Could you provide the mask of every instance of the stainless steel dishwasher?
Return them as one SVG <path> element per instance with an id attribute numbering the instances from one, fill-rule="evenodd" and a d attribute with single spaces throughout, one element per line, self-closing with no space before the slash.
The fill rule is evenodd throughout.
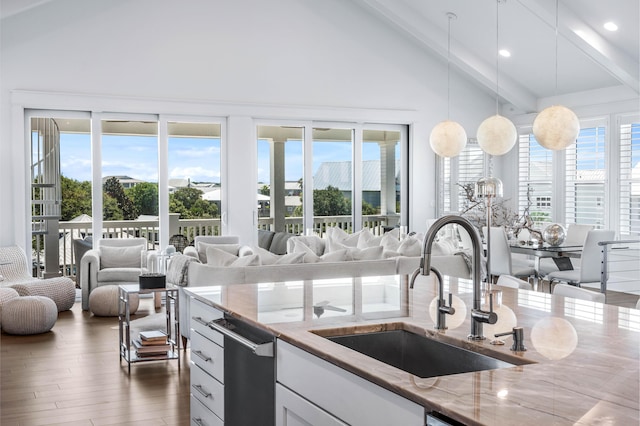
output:
<path id="1" fill-rule="evenodd" d="M 222 318 L 209 322 L 208 326 L 224 335 L 224 423 L 233 426 L 256 425 L 275 425 L 275 337 L 268 332 L 238 319 L 226 315 Z"/>

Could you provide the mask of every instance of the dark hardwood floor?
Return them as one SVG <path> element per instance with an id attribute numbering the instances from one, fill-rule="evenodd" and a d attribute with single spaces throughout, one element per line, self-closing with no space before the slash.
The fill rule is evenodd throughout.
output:
<path id="1" fill-rule="evenodd" d="M 130 376 L 125 362 L 120 363 L 118 355 L 118 317 L 99 318 L 81 310 L 80 303 L 76 302 L 72 310 L 61 313 L 51 332 L 32 336 L 13 336 L 2 334 L 0 338 L 0 422 L 1 426 L 50 425 L 189 425 L 189 377 L 188 352 L 182 352 L 180 372 L 177 361 L 162 361 L 132 364 Z M 136 318 L 155 313 L 152 299 L 142 299 Z"/>

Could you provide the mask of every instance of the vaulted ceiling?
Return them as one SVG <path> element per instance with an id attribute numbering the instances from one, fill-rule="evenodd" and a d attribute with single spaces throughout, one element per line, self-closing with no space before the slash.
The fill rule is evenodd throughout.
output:
<path id="1" fill-rule="evenodd" d="M 567 96 L 580 103 L 588 102 L 589 96 L 600 102 L 638 98 L 640 66 L 640 2 L 636 0 L 560 0 L 557 5 L 555 0 L 438 0 L 358 0 L 362 7 L 418 44 L 431 54 L 439 55 L 446 61 L 448 56 L 451 65 L 493 93 L 496 93 L 496 74 L 499 82 L 498 92 L 502 103 L 513 113 L 533 112 L 552 99 Z M 451 22 L 451 50 L 447 51 L 448 11 L 457 15 Z M 511 57 L 497 59 L 497 40 L 500 49 L 509 49 Z M 616 32 L 607 31 L 603 25 L 611 20 L 619 26 Z"/>
<path id="2" fill-rule="evenodd" d="M 498 92 L 504 112 L 514 114 L 534 112 L 558 99 L 568 105 L 598 103 L 639 98 L 640 78 L 640 2 L 636 0 L 550 0 L 351 0 L 382 24 L 389 26 L 423 49 L 426 55 L 436 55 L 493 95 Z M 0 15 L 2 19 L 55 0 L 1 0 Z M 448 12 L 456 14 L 456 19 L 451 21 L 451 50 L 447 50 Z M 615 22 L 619 28 L 616 32 L 607 31 L 602 25 L 609 21 Z M 507 58 L 497 56 L 497 47 L 511 51 L 511 56 Z"/>

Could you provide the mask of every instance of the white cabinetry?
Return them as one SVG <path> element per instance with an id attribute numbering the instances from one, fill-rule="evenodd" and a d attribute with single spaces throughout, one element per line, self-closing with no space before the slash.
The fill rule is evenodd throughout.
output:
<path id="1" fill-rule="evenodd" d="M 214 425 L 224 425 L 224 340 L 222 335 L 206 326 L 208 322 L 223 317 L 221 312 L 194 299 L 190 299 L 190 305 L 191 319 L 190 323 L 191 351 L 190 361 L 191 367 L 190 379 L 191 401 L 191 424 L 195 426 Z"/>
<path id="2" fill-rule="evenodd" d="M 334 426 L 345 426 L 346 424 L 320 408 L 281 385 L 277 383 L 276 388 L 276 424 L 280 425 L 295 426 L 309 426 L 313 425 Z"/>
<path id="3" fill-rule="evenodd" d="M 359 377 L 290 344 L 277 339 L 277 353 L 276 425 L 297 425 L 318 424 L 337 425 L 348 424 L 354 426 L 380 424 L 412 426 L 421 426 L 425 424 L 425 413 L 423 407 L 396 394 Z"/>

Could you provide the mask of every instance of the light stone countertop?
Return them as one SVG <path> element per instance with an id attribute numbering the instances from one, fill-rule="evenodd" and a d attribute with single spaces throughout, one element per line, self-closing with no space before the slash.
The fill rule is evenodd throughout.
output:
<path id="1" fill-rule="evenodd" d="M 408 289 L 406 276 L 307 281 L 187 288 L 189 294 L 204 302 L 266 329 L 282 339 L 419 404 L 468 425 L 640 425 L 640 311 L 523 290 L 502 289 L 502 304 L 498 307 L 499 323 L 494 326 L 484 326 L 486 336 L 509 330 L 515 325 L 524 327 L 526 352 L 510 352 L 511 337 L 503 338 L 506 344 L 502 346 L 489 344 L 490 339 L 478 342 L 468 341 L 472 298 L 470 281 L 445 277 L 445 290 L 456 294 L 457 317 L 447 317 L 448 331 L 436 332 L 428 309 L 435 296 L 436 286 L 431 277 L 420 277 L 414 289 Z M 513 367 L 430 378 L 420 378 L 361 354 L 321 337 L 322 330 L 373 331 L 385 328 L 403 328 L 517 364 Z M 332 310 L 334 306 L 347 311 Z"/>

